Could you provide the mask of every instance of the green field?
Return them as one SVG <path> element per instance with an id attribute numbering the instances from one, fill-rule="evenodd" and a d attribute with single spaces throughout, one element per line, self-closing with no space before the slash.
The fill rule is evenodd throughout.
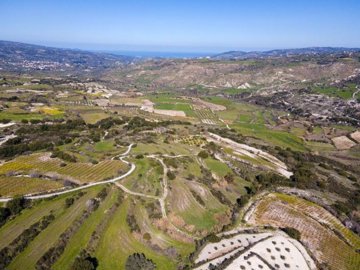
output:
<path id="1" fill-rule="evenodd" d="M 185 112 L 186 116 L 192 117 L 196 117 L 195 116 L 194 112 L 189 104 L 185 103 L 180 103 L 176 102 L 174 103 L 160 103 L 155 105 L 154 107 L 155 109 L 168 110 L 174 110 L 181 111 Z"/>
<path id="2" fill-rule="evenodd" d="M 80 115 L 87 124 L 95 124 L 99 121 L 103 119 L 105 119 L 109 117 L 109 115 L 101 111 L 97 112 L 91 112 L 81 113 Z"/>
<path id="3" fill-rule="evenodd" d="M 160 163 L 154 159 L 144 157 L 146 158 L 131 160 L 136 164 L 136 168 L 132 175 L 128 177 L 124 180 L 122 182 L 125 186 L 131 190 L 151 195 L 161 195 L 162 191 L 160 183 L 161 183 L 163 174 L 163 169 Z"/>
<path id="4" fill-rule="evenodd" d="M 156 253 L 150 248 L 138 241 L 131 233 L 127 223 L 126 222 L 126 215 L 129 210 L 130 202 L 127 198 L 118 209 L 110 223 L 107 227 L 96 251 L 96 258 L 101 262 L 98 268 L 99 270 L 106 269 L 124 269 L 125 263 L 128 256 L 135 252 L 145 253 L 146 257 L 152 259 L 156 264 L 158 269 L 176 269 L 176 265 L 174 261 L 167 257 Z"/>
<path id="5" fill-rule="evenodd" d="M 59 259 L 54 265 L 52 269 L 60 269 L 58 270 L 66 269 L 70 269 L 70 268 L 76 257 L 80 252 L 81 250 L 86 248 L 92 234 L 95 229 L 105 216 L 107 212 L 116 201 L 117 197 L 119 191 L 112 187 L 110 191 L 105 200 L 101 204 L 99 208 L 88 218 L 78 231 L 72 238 L 68 244 L 63 254 Z"/>
<path id="6" fill-rule="evenodd" d="M 188 225 L 187 230 L 192 233 L 208 233 L 220 229 L 223 222 L 227 223 L 226 217 L 220 218 L 220 216 L 225 214 L 227 207 L 219 202 L 204 185 L 200 185 L 201 189 L 205 193 L 197 193 L 204 201 L 205 205 L 200 204 L 191 191 L 192 188 L 196 194 L 195 187 L 200 184 L 193 184 L 191 189 L 186 180 L 172 180 L 171 185 L 170 208 L 170 212 L 177 216 L 181 217 Z M 215 217 L 219 214 L 218 218 Z"/>
<path id="7" fill-rule="evenodd" d="M 337 97 L 344 99 L 351 99 L 353 95 L 353 93 L 357 90 L 356 88 L 356 84 L 355 84 L 352 83 L 347 85 L 343 88 L 339 88 L 331 86 L 315 87 L 312 89 L 314 92 L 330 96 Z M 356 97 L 360 97 L 360 96 L 359 92 Z"/>
<path id="8" fill-rule="evenodd" d="M 9 265 L 8 269 L 22 269 L 23 266 L 26 265 L 28 269 L 34 269 L 36 263 L 45 252 L 54 245 L 63 231 L 83 213 L 81 212 L 85 209 L 87 200 L 94 197 L 101 187 L 95 187 L 97 188 L 88 189 L 86 194 L 79 199 L 75 204 L 65 210 L 64 207 L 57 209 L 56 215 L 56 219 L 43 231 L 38 235 L 20 255 L 16 257 L 14 261 Z"/>

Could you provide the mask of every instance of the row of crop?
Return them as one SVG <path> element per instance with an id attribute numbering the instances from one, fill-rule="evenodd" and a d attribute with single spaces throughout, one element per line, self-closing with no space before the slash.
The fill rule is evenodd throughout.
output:
<path id="1" fill-rule="evenodd" d="M 324 265 L 328 265 L 330 269 L 357 269 L 353 267 L 360 265 L 360 257 L 353 248 L 349 246 L 344 242 L 332 231 L 325 226 L 315 218 L 310 216 L 308 211 L 319 211 L 320 207 L 313 207 L 308 204 L 298 204 L 298 201 L 292 202 L 286 202 L 280 201 L 273 198 L 264 198 L 257 207 L 255 213 L 257 223 L 264 224 L 268 224 L 283 227 L 289 227 L 297 229 L 301 234 L 301 241 L 306 244 L 315 255 L 318 261 Z"/>
<path id="2" fill-rule="evenodd" d="M 45 216 L 37 222 L 33 224 L 27 229 L 25 230 L 17 237 L 10 243 L 10 245 L 4 248 L 0 252 L 0 269 L 4 269 L 11 263 L 14 258 L 24 250 L 37 235 L 41 233 L 42 230 L 46 229 L 47 226 L 55 219 L 54 215 L 50 214 L 50 215 Z"/>
<path id="3" fill-rule="evenodd" d="M 350 242 L 356 249 L 360 249 L 360 237 L 355 234 L 348 229 L 334 216 L 325 209 L 319 206 L 313 205 L 309 205 L 308 201 L 300 200 L 299 201 L 296 205 L 294 205 L 299 211 L 300 209 L 305 210 L 306 213 L 313 218 L 320 220 L 325 221 L 325 223 L 330 225 L 331 228 L 341 233 L 342 236 L 346 238 L 346 240 Z"/>
<path id="4" fill-rule="evenodd" d="M 106 187 L 100 191 L 97 195 L 95 199 L 92 199 L 87 202 L 87 208 L 78 219 L 73 222 L 60 236 L 58 240 L 53 247 L 52 247 L 37 261 L 36 265 L 36 269 L 39 270 L 51 269 L 52 265 L 58 260 L 63 253 L 67 245 L 70 240 L 80 228 L 86 220 L 99 206 L 100 202 L 102 202 L 108 194 Z"/>
<path id="5" fill-rule="evenodd" d="M 218 117 L 210 110 L 195 110 L 196 115 L 201 119 L 209 119 L 218 120 Z"/>
<path id="6" fill-rule="evenodd" d="M 0 196 L 9 196 L 25 194 L 32 193 L 36 193 L 54 189 L 61 188 L 62 184 L 58 182 L 54 181 L 41 179 L 37 178 L 22 177 L 18 177 L 10 176 L 11 177 L 4 176 L 0 176 Z"/>
<path id="7" fill-rule="evenodd" d="M 71 177 L 84 182 L 101 180 L 115 176 L 119 174 L 119 171 L 125 171 L 125 165 L 121 161 L 115 160 L 109 160 L 103 161 L 97 164 L 77 163 L 68 163 L 66 165 L 57 159 L 49 159 L 40 155 L 32 155 L 30 156 L 26 156 L 20 157 L 13 161 L 6 163 L 0 167 L 0 175 L 13 174 L 17 172 L 28 173 L 48 173 L 50 172 Z"/>

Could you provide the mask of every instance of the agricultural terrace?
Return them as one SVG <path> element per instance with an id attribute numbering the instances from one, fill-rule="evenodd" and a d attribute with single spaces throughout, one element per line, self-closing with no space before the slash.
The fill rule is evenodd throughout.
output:
<path id="1" fill-rule="evenodd" d="M 19 195 L 32 194 L 51 191 L 64 187 L 60 182 L 46 179 L 28 177 L 18 176 L 0 176 L 0 197 L 15 196 Z"/>
<path id="2" fill-rule="evenodd" d="M 218 97 L 209 97 L 207 100 L 211 102 L 225 106 L 226 110 L 217 112 L 217 116 L 227 123 L 229 127 L 234 129 L 243 135 L 257 138 L 271 145 L 278 146 L 285 148 L 289 147 L 294 150 L 303 151 L 307 150 L 305 142 L 295 134 L 287 130 L 283 130 L 276 128 L 278 119 L 278 117 L 285 114 L 285 112 L 275 110 L 265 109 L 262 107 L 249 104 L 233 102 L 227 99 Z"/>
<path id="3" fill-rule="evenodd" d="M 191 117 L 199 120 L 201 124 L 212 125 L 223 125 L 223 122 L 219 118 L 216 112 L 226 110 L 226 106 L 216 104 L 202 100 L 198 98 L 178 97 L 173 95 L 157 94 L 159 95 L 148 96 L 149 100 L 155 104 L 153 108 L 158 110 L 177 111 L 183 111 L 187 117 Z"/>
<path id="4" fill-rule="evenodd" d="M 282 228 L 289 227 L 297 229 L 301 234 L 301 241 L 304 245 L 315 257 L 318 263 L 326 265 L 330 269 L 347 269 L 352 270 L 359 269 L 360 263 L 360 255 L 355 251 L 360 249 L 360 238 L 341 224 L 336 218 L 323 208 L 315 204 L 293 196 L 275 193 L 267 195 L 254 204 L 255 208 L 247 215 L 248 223 L 255 225 L 269 225 Z"/>
<path id="5" fill-rule="evenodd" d="M 11 259 L 8 269 L 22 269 L 22 265 L 27 265 L 30 269 L 34 269 L 38 266 L 40 261 L 46 258 L 45 254 L 53 247 L 57 248 L 59 251 L 51 263 L 51 269 L 70 269 L 81 250 L 85 249 L 99 260 L 99 269 L 123 269 L 128 256 L 136 252 L 142 252 L 156 264 L 158 269 L 173 269 L 195 248 L 191 240 L 174 235 L 161 226 L 161 220 L 154 222 L 154 215 L 156 207 L 153 200 L 133 199 L 122 192 L 115 185 L 105 187 L 106 192 L 98 197 L 103 187 L 96 187 L 90 188 L 83 192 L 76 192 L 49 199 L 33 202 L 33 206 L 27 209 L 0 228 L 0 248 L 9 247 L 14 244 L 14 239 L 24 233 L 26 229 L 43 217 L 51 213 L 54 217 L 50 224 L 29 240 L 17 256 Z M 96 208 L 92 208 L 90 201 L 97 197 L 100 205 Z M 75 201 L 70 205 L 66 202 L 71 198 Z M 71 238 L 63 237 L 65 236 L 71 233 Z M 156 244 L 160 249 L 153 249 Z"/>
<path id="6" fill-rule="evenodd" d="M 75 163 L 71 162 L 65 163 L 57 158 L 51 158 L 51 153 L 37 153 L 26 156 L 26 155 L 18 157 L 11 161 L 5 163 L 0 166 L 0 175 L 12 175 L 16 174 L 23 175 L 41 175 L 54 180 L 66 180 L 80 184 L 99 181 L 112 178 L 128 170 L 127 166 L 119 160 L 109 160 L 101 161 L 96 164 L 77 162 Z"/>

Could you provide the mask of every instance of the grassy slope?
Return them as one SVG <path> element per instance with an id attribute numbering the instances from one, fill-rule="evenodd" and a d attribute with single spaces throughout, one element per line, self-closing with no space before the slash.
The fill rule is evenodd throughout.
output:
<path id="1" fill-rule="evenodd" d="M 156 263 L 158 269 L 176 269 L 175 263 L 171 260 L 163 255 L 159 255 L 143 244 L 137 241 L 131 233 L 126 221 L 126 218 L 129 206 L 129 199 L 125 199 L 123 203 L 116 212 L 113 218 L 100 241 L 99 246 L 96 252 L 96 258 L 101 262 L 98 268 L 99 270 L 106 269 L 124 269 L 125 263 L 128 256 L 136 252 L 142 252 Z"/>
<path id="2" fill-rule="evenodd" d="M 163 171 L 162 167 L 160 163 L 154 159 L 146 158 L 147 157 L 140 159 L 135 159 L 133 162 L 136 164 L 136 168 L 134 172 L 122 182 L 126 187 L 133 191 L 140 192 L 151 195 L 156 195 L 156 189 L 161 193 L 161 187 L 160 182 L 162 178 Z M 153 164 L 157 164 L 154 167 Z"/>
<path id="3" fill-rule="evenodd" d="M 102 202 L 100 206 L 85 222 L 81 227 L 77 233 L 72 237 L 65 250 L 63 254 L 59 259 L 54 265 L 52 269 L 69 269 L 73 262 L 76 256 L 80 253 L 81 249 L 86 248 L 88 242 L 93 232 L 98 224 L 102 219 L 105 215 L 107 210 L 111 208 L 111 207 L 116 201 L 118 193 L 116 189 L 112 188 L 104 202 Z"/>
<path id="4" fill-rule="evenodd" d="M 66 209 L 62 208 L 63 210 L 57 215 L 55 220 L 31 242 L 27 248 L 11 263 L 8 269 L 24 269 L 22 268 L 25 264 L 28 269 L 34 269 L 37 262 L 44 253 L 55 244 L 62 232 L 64 232 L 82 213 L 86 206 L 86 201 L 91 198 L 95 197 L 96 193 L 102 188 L 97 186 L 96 188 L 88 189 L 86 194 L 77 201 L 70 208 Z"/>
<path id="5" fill-rule="evenodd" d="M 97 112 L 93 112 L 83 113 L 80 114 L 84 121 L 88 124 L 94 124 L 101 120 L 109 117 L 109 115 L 101 111 Z"/>
<path id="6" fill-rule="evenodd" d="M 291 133 L 284 131 L 275 130 L 268 128 L 265 124 L 265 119 L 269 119 L 269 112 L 264 110 L 264 108 L 253 105 L 241 103 L 236 103 L 226 99 L 217 97 L 212 97 L 207 99 L 214 103 L 226 106 L 228 110 L 217 112 L 221 119 L 234 122 L 229 125 L 243 135 L 258 138 L 272 145 L 276 145 L 284 148 L 289 147 L 294 150 L 305 151 L 306 149 L 305 145 L 302 139 Z M 279 112 L 274 111 L 277 115 Z"/>
<path id="7" fill-rule="evenodd" d="M 171 247 L 175 247 L 179 254 L 183 256 L 188 256 L 190 252 L 194 250 L 194 244 L 182 242 L 174 239 L 169 236 L 162 231 L 155 227 L 149 217 L 145 208 L 142 204 L 136 204 L 135 211 L 135 215 L 137 220 L 137 224 L 140 226 L 141 230 L 150 234 L 153 242 L 154 242 L 163 248 Z"/>
<path id="8" fill-rule="evenodd" d="M 51 210 L 62 211 L 64 204 L 65 198 L 71 197 L 73 194 L 67 194 L 66 196 L 58 197 L 53 199 L 49 201 L 42 201 L 33 207 L 25 210 L 18 216 L 16 218 L 9 221 L 3 226 L 1 227 L 0 232 L 0 249 L 5 247 L 19 235 L 27 228 L 37 221 L 42 217 L 49 214 Z"/>
<path id="9" fill-rule="evenodd" d="M 169 197 L 170 207 L 171 211 L 182 218 L 187 224 L 194 225 L 196 230 L 203 230 L 212 231 L 214 227 L 219 222 L 214 218 L 214 214 L 222 212 L 226 210 L 225 206 L 216 201 L 216 199 L 211 196 L 209 192 L 207 192 L 207 199 L 212 198 L 212 203 L 208 203 L 204 206 L 197 201 L 192 194 L 188 185 L 185 181 L 181 180 L 172 180 L 170 184 L 171 184 L 171 194 Z M 203 187 L 205 190 L 207 189 L 204 185 Z"/>

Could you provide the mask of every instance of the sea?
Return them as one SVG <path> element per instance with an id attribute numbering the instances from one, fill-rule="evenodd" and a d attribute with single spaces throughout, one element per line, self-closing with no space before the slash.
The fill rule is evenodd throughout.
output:
<path id="1" fill-rule="evenodd" d="M 203 58 L 211 56 L 217 54 L 215 53 L 211 53 L 191 52 L 170 52 L 150 51 L 121 51 L 115 50 L 117 51 L 104 51 L 104 52 L 118 55 L 122 55 L 135 57 L 142 58 L 171 58 L 182 59 L 199 58 Z"/>

